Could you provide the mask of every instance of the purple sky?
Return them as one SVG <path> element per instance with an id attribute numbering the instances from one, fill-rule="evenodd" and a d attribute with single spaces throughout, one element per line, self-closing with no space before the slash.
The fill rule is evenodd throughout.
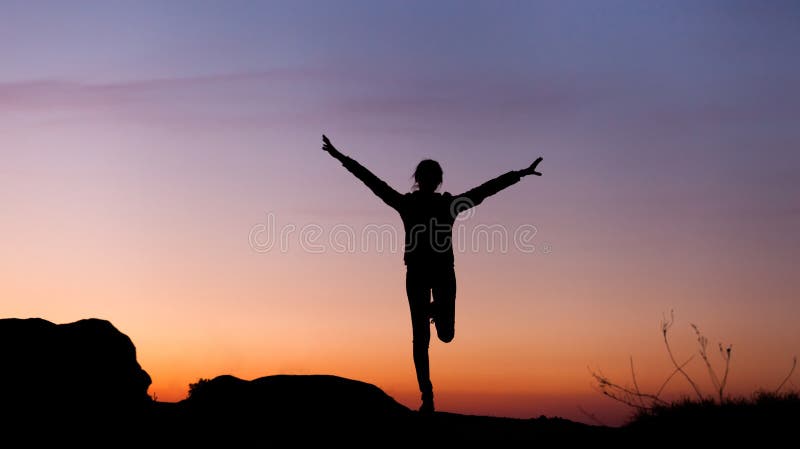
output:
<path id="1" fill-rule="evenodd" d="M 542 177 L 517 185 L 481 206 L 476 223 L 534 224 L 554 252 L 545 257 L 496 260 L 489 255 L 463 257 L 460 272 L 483 283 L 464 289 L 464 305 L 481 286 L 506 285 L 515 290 L 506 306 L 514 332 L 536 327 L 541 313 L 526 315 L 526 291 L 542 295 L 541 305 L 567 335 L 581 335 L 579 327 L 591 322 L 598 342 L 625 341 L 629 333 L 654 329 L 661 312 L 675 306 L 687 319 L 716 324 L 721 335 L 786 348 L 776 367 L 796 350 L 800 252 L 800 57 L 800 3 L 793 1 L 587 1 L 254 2 L 250 1 L 3 2 L 0 18 L 0 199 L 4 210 L 0 234 L 8 254 L 0 296 L 13 299 L 7 314 L 52 316 L 64 320 L 105 313 L 152 337 L 208 332 L 205 328 L 171 328 L 168 318 L 180 319 L 199 302 L 214 310 L 243 310 L 262 302 L 287 310 L 274 293 L 298 288 L 298 296 L 320 294 L 287 283 L 304 270 L 362 273 L 365 259 L 350 257 L 323 264 L 295 251 L 279 261 L 253 255 L 247 245 L 248 230 L 272 211 L 281 223 L 397 223 L 397 217 L 319 149 L 321 134 L 401 191 L 410 189 L 413 166 L 425 156 L 439 160 L 444 168 L 444 190 L 457 192 L 543 156 Z M 62 293 L 85 302 L 41 302 L 54 294 L 35 281 L 39 276 L 78 279 Z M 339 278 L 334 296 L 354 298 L 348 306 L 362 311 L 368 294 Z M 373 260 L 366 275 L 401 274 L 400 254 L 381 265 Z M 170 300 L 150 299 L 183 281 L 188 287 Z M 91 281 L 108 269 L 108 286 L 80 284 Z M 405 314 L 402 289 L 392 299 Z M 574 362 L 579 368 L 590 362 L 577 353 Z M 220 275 L 218 286 L 199 282 Z"/>

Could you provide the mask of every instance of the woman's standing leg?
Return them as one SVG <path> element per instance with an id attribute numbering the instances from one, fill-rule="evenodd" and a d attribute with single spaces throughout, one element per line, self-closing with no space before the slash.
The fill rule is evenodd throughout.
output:
<path id="1" fill-rule="evenodd" d="M 406 288 L 411 314 L 413 337 L 413 355 L 418 383 L 422 396 L 422 405 L 419 411 L 430 412 L 434 411 L 432 384 L 430 379 L 429 360 L 428 352 L 430 340 L 430 307 L 431 289 L 428 281 L 429 277 L 427 270 L 407 267 Z"/>

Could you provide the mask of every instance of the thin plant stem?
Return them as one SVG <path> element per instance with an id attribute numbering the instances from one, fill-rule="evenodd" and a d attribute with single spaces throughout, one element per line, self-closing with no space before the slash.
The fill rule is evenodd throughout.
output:
<path id="1" fill-rule="evenodd" d="M 787 375 L 777 388 L 776 387 L 775 393 L 778 393 L 789 380 L 794 372 L 796 368 L 797 364 L 797 357 L 796 355 L 793 359 L 792 367 Z"/>
<path id="2" fill-rule="evenodd" d="M 634 366 L 633 359 L 631 355 L 630 360 L 631 375 L 637 399 L 638 398 L 639 398 L 641 405 L 644 406 L 644 405 L 641 392 L 637 382 Z"/>
<path id="3" fill-rule="evenodd" d="M 702 393 L 696 384 L 677 362 L 670 347 L 667 335 L 669 329 L 674 322 L 674 311 L 672 311 L 670 321 L 666 320 L 662 321 L 662 333 L 667 352 L 671 361 L 678 371 L 683 375 L 694 390 L 700 401 L 704 400 L 703 399 Z"/>

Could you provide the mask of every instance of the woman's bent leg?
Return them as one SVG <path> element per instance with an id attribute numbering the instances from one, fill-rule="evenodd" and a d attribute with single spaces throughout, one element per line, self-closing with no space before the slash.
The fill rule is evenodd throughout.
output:
<path id="1" fill-rule="evenodd" d="M 435 279 L 432 290 L 433 295 L 434 319 L 438 338 L 443 342 L 448 343 L 454 339 L 454 333 L 456 286 L 456 280 L 454 270 L 451 266 L 440 270 L 436 272 Z"/>

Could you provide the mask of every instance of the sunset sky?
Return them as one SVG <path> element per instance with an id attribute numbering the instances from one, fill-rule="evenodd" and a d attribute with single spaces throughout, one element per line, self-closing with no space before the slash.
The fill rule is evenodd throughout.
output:
<path id="1" fill-rule="evenodd" d="M 419 406 L 401 249 L 361 239 L 366 229 L 403 231 L 399 216 L 321 149 L 321 135 L 403 193 L 410 190 L 415 163 L 433 157 L 444 166 L 444 190 L 457 193 L 543 156 L 542 177 L 529 177 L 488 200 L 455 226 L 469 241 L 455 252 L 458 287 L 455 341 L 431 343 L 431 371 L 439 410 L 514 417 L 559 416 L 587 422 L 581 408 L 610 424 L 621 424 L 628 410 L 593 391 L 589 369 L 598 369 L 622 383 L 629 382 L 631 356 L 642 388 L 653 391 L 671 370 L 658 323 L 673 308 L 677 319 L 670 333 L 678 359 L 697 353 L 693 322 L 716 344 L 733 344 L 730 393 L 777 387 L 800 350 L 800 175 L 800 3 L 792 1 L 440 1 L 366 2 L 242 1 L 0 2 L 0 317 L 41 317 L 60 324 L 90 317 L 107 319 L 134 341 L 142 367 L 154 378 L 149 392 L 165 402 L 185 398 L 190 382 L 227 373 L 248 379 L 273 374 L 334 374 L 375 384 L 407 406 Z M 489 226 L 508 238 L 508 248 L 471 239 Z M 706 392 L 712 393 L 705 369 L 697 359 L 688 368 Z M 514 231 L 535 229 L 526 251 L 514 243 Z M 687 383 L 676 377 L 668 394 L 690 393 Z"/>

